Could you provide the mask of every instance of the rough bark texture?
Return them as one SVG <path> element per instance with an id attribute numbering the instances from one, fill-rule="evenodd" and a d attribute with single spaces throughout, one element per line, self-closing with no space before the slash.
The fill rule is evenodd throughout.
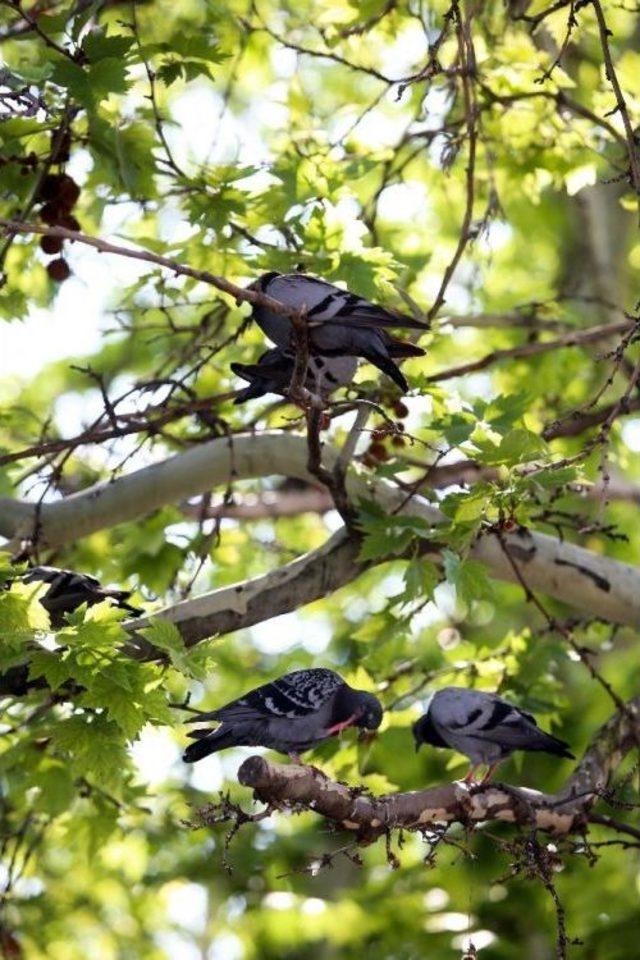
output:
<path id="1" fill-rule="evenodd" d="M 484 821 L 499 820 L 540 829 L 559 835 L 585 830 L 590 808 L 606 787 L 616 769 L 633 746 L 640 744 L 640 697 L 628 702 L 624 711 L 615 715 L 599 730 L 575 771 L 557 794 L 546 794 L 535 790 L 498 783 L 474 786 L 456 782 L 419 791 L 374 797 L 327 778 L 314 768 L 302 765 L 274 763 L 261 756 L 251 756 L 241 766 L 238 773 L 239 783 L 252 788 L 256 799 L 270 806 L 296 810 L 310 810 L 348 830 L 354 831 L 362 842 L 372 841 L 391 829 L 425 830 L 436 824 L 459 822 L 468 825 Z M 200 812 L 206 822 L 206 808 Z"/>

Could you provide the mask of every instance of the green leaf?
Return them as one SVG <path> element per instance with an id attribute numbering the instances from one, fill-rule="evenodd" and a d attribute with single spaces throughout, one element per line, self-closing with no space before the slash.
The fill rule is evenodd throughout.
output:
<path id="1" fill-rule="evenodd" d="M 363 561 L 404 553 L 416 536 L 427 537 L 431 534 L 431 528 L 422 518 L 402 515 L 388 515 L 374 504 L 369 503 L 362 506 L 357 525 L 364 534 L 358 558 Z"/>
<path id="2" fill-rule="evenodd" d="M 540 436 L 524 428 L 513 428 L 505 435 L 497 446 L 489 442 L 476 440 L 475 436 L 473 442 L 480 452 L 482 460 L 486 465 L 513 465 L 537 459 L 547 454 L 547 446 Z"/>
<path id="3" fill-rule="evenodd" d="M 94 99 L 98 101 L 104 99 L 112 93 L 126 93 L 128 88 L 125 63 L 113 57 L 106 57 L 91 65 L 88 72 L 88 79 Z"/>
<path id="4" fill-rule="evenodd" d="M 178 629 L 175 624 L 168 620 L 160 617 L 154 617 L 148 626 L 139 631 L 142 636 L 154 646 L 171 654 L 181 654 L 185 652 L 185 645 Z"/>
<path id="5" fill-rule="evenodd" d="M 157 70 L 157 78 L 163 82 L 168 87 L 172 85 L 178 78 L 182 76 L 182 65 L 180 61 L 176 60 L 166 60 Z"/>
<path id="6" fill-rule="evenodd" d="M 420 558 L 416 558 L 408 563 L 405 569 L 403 577 L 405 586 L 404 591 L 392 598 L 393 604 L 406 604 L 418 599 L 431 598 L 436 587 L 442 578 L 440 570 L 432 561 Z"/>
<path id="7" fill-rule="evenodd" d="M 96 708 L 105 708 L 110 718 L 119 726 L 128 741 L 133 741 L 144 725 L 147 718 L 145 710 L 141 704 L 133 699 L 132 694 L 121 688 L 118 684 L 114 683 L 110 675 L 106 673 L 95 678 L 90 689 L 81 695 L 77 700 L 81 705 Z"/>
<path id="8" fill-rule="evenodd" d="M 140 124 L 130 124 L 123 127 L 116 127 L 114 131 L 114 142 L 119 171 L 124 188 L 134 198 L 140 195 L 149 197 L 155 194 L 154 182 L 149 164 L 149 159 L 154 143 L 154 137 L 150 127 Z"/>
<path id="9" fill-rule="evenodd" d="M 40 763 L 35 773 L 31 779 L 32 786 L 38 788 L 38 794 L 34 804 L 35 809 L 54 817 L 62 813 L 70 807 L 76 795 L 76 788 L 68 766 L 59 760 L 45 756 Z"/>
<path id="10" fill-rule="evenodd" d="M 118 790 L 129 768 L 125 739 L 118 729 L 117 725 L 103 716 L 92 716 L 82 715 L 59 720 L 52 729 L 52 735 L 55 745 L 66 755 L 73 771 L 76 776 L 94 776 L 99 783 Z"/>
<path id="11" fill-rule="evenodd" d="M 56 63 L 51 75 L 52 82 L 67 89 L 73 98 L 86 106 L 93 106 L 94 98 L 88 83 L 88 74 L 83 68 L 68 60 L 64 59 Z"/>
<path id="12" fill-rule="evenodd" d="M 464 559 L 446 548 L 442 553 L 445 573 L 447 580 L 455 586 L 458 597 L 466 603 L 492 596 L 493 589 L 487 575 L 486 568 L 476 561 Z"/>
<path id="13" fill-rule="evenodd" d="M 73 660 L 63 651 L 56 652 L 41 650 L 32 655 L 29 666 L 29 679 L 44 677 L 49 687 L 55 692 L 61 685 L 74 677 Z"/>
<path id="14" fill-rule="evenodd" d="M 123 58 L 134 42 L 133 38 L 120 34 L 114 34 L 107 36 L 105 28 L 98 28 L 90 31 L 85 37 L 82 44 L 82 48 L 89 60 L 93 63 L 106 58 Z"/>

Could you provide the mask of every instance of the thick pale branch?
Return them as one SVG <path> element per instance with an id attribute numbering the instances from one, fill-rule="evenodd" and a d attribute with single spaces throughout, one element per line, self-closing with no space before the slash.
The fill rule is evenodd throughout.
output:
<path id="1" fill-rule="evenodd" d="M 56 502 L 36 505 L 0 499 L 0 535 L 18 538 L 31 537 L 36 529 L 41 543 L 55 547 L 117 523 L 133 520 L 166 504 L 179 502 L 231 481 L 278 475 L 314 482 L 307 469 L 307 446 L 304 437 L 275 432 L 218 439 L 108 483 L 100 484 Z M 538 532 L 521 529 L 505 536 L 510 554 L 517 562 L 531 590 L 542 592 L 561 600 L 587 614 L 630 625 L 640 625 L 640 571 L 626 564 Z M 174 620 L 192 643 L 216 633 L 254 623 L 258 593 L 264 593 L 263 614 L 268 615 L 267 595 L 273 586 L 277 571 L 263 578 L 207 594 L 158 613 Z M 352 561 L 341 566 L 338 585 L 328 572 L 318 576 L 318 569 L 330 567 L 323 552 L 310 553 L 301 567 L 290 565 L 283 570 L 294 570 L 277 613 L 282 613 L 319 598 L 356 577 L 362 569 L 352 553 Z M 389 481 L 361 476 L 350 470 L 345 485 L 351 502 L 369 498 L 391 513 L 397 510 L 420 517 L 434 527 L 444 519 L 438 510 L 420 495 L 407 500 L 405 492 Z M 514 583 L 518 580 L 497 538 L 488 532 L 473 546 L 472 555 L 486 565 L 491 575 Z M 335 466 L 337 452 L 331 447 L 323 448 L 323 465 L 330 470 Z M 226 607 L 236 593 L 231 627 Z M 241 613 L 248 593 L 252 596 L 251 612 Z"/>
<path id="2" fill-rule="evenodd" d="M 258 498 L 244 498 L 240 502 L 207 504 L 201 501 L 182 503 L 180 509 L 184 515 L 195 520 L 227 518 L 242 520 L 258 520 L 268 518 L 296 516 L 307 513 L 323 514 L 335 508 L 331 495 L 325 490 L 310 487 L 306 490 L 292 491 L 272 492 Z"/>
<path id="3" fill-rule="evenodd" d="M 616 715 L 598 731 L 576 771 L 557 794 L 546 794 L 535 790 L 496 783 L 473 787 L 457 782 L 414 792 L 373 797 L 325 777 L 313 768 L 301 765 L 273 763 L 261 756 L 250 756 L 238 770 L 239 783 L 253 788 L 256 799 L 272 807 L 310 810 L 356 833 L 362 841 L 370 841 L 392 829 L 427 830 L 435 824 L 459 822 L 466 825 L 493 820 L 499 820 L 537 828 L 561 835 L 586 829 L 589 808 L 607 786 L 613 773 L 630 749 L 640 742 L 640 697 L 627 703 L 625 713 Z"/>
<path id="4" fill-rule="evenodd" d="M 157 615 L 176 624 L 187 647 L 193 646 L 206 638 L 244 628 L 294 610 L 331 593 L 353 579 L 365 567 L 357 561 L 358 545 L 341 529 L 322 546 L 263 576 L 240 582 L 174 605 L 163 610 Z M 153 659 L 158 653 L 137 636 L 128 651 L 140 659 Z M 133 634 L 149 625 L 151 618 L 140 618 L 128 622 L 127 626 Z"/>

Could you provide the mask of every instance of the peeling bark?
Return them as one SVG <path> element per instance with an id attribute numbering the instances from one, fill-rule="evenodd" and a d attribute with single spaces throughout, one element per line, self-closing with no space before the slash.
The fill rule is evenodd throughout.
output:
<path id="1" fill-rule="evenodd" d="M 39 541 L 48 546 L 59 546 L 100 529 L 136 519 L 168 503 L 178 502 L 235 480 L 280 475 L 314 482 L 307 469 L 307 445 L 304 437 L 275 432 L 214 440 L 161 462 L 54 502 L 42 504 L 38 511 L 33 503 L 0 499 L 0 534 L 17 538 L 30 537 L 37 521 Z M 153 614 L 174 621 L 190 646 L 213 635 L 248 626 L 316 600 L 354 580 L 362 570 L 354 545 L 344 532 L 331 538 L 324 546 L 267 575 L 214 591 Z M 632 626 L 640 626 L 640 571 L 632 566 L 538 532 L 522 529 L 501 535 L 530 589 L 556 598 L 589 615 Z M 360 474 L 351 469 L 346 478 L 346 487 L 351 503 L 371 498 L 391 513 L 398 511 L 420 517 L 434 528 L 444 519 L 440 511 L 419 494 L 407 500 L 406 493 L 389 481 Z M 497 579 L 519 582 L 497 536 L 486 532 L 470 551 Z M 330 470 L 334 468 L 339 451 L 326 445 L 322 450 L 323 465 Z M 148 619 L 126 624 L 132 634 L 148 623 Z"/>
<path id="2" fill-rule="evenodd" d="M 612 775 L 632 747 L 640 743 L 640 696 L 627 703 L 624 711 L 615 715 L 598 731 L 575 771 L 557 794 L 546 794 L 535 790 L 498 783 L 470 786 L 459 781 L 418 791 L 373 797 L 339 782 L 328 779 L 315 768 L 303 765 L 275 763 L 257 755 L 249 757 L 238 770 L 239 783 L 253 789 L 255 798 L 269 806 L 293 811 L 310 810 L 348 830 L 356 833 L 361 842 L 370 842 L 392 829 L 425 830 L 436 824 L 459 822 L 466 825 L 495 820 L 540 829 L 559 836 L 583 831 L 587 828 L 589 810 L 608 785 Z M 207 821 L 205 808 L 199 812 L 202 820 Z"/>

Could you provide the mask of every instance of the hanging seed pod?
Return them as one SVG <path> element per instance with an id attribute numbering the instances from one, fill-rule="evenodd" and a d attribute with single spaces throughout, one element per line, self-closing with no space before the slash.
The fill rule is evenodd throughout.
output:
<path id="1" fill-rule="evenodd" d="M 375 442 L 370 445 L 368 452 L 370 455 L 378 461 L 385 461 L 389 459 L 389 454 L 385 446 L 379 442 Z"/>
<path id="2" fill-rule="evenodd" d="M 52 226 L 57 225 L 63 215 L 63 213 L 57 204 L 53 202 L 48 202 L 41 208 L 40 215 L 40 219 L 46 224 Z"/>
<path id="3" fill-rule="evenodd" d="M 50 278 L 55 282 L 60 283 L 66 280 L 70 276 L 71 272 L 67 262 L 63 258 L 59 258 L 52 261 L 47 265 L 47 272 Z"/>
<path id="4" fill-rule="evenodd" d="M 43 236 L 40 241 L 40 246 L 43 252 L 50 255 L 60 253 L 63 246 L 63 241 L 61 238 L 50 236 Z"/>
<path id="5" fill-rule="evenodd" d="M 60 205 L 70 211 L 78 201 L 80 194 L 80 188 L 76 182 L 69 176 L 65 174 L 61 178 L 59 185 L 57 197 L 57 201 Z"/>
<path id="6" fill-rule="evenodd" d="M 58 224 L 66 229 L 76 231 L 80 231 L 81 227 L 80 223 L 74 216 L 67 214 L 62 214 L 58 220 Z"/>
<path id="7" fill-rule="evenodd" d="M 56 174 L 48 173 L 43 179 L 38 190 L 38 194 L 37 199 L 41 201 L 51 201 L 57 199 L 60 185 L 63 178 L 61 174 Z"/>

